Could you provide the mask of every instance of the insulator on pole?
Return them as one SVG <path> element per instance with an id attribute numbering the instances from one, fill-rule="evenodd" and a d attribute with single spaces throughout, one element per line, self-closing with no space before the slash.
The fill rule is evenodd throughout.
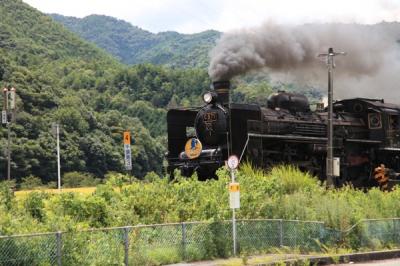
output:
<path id="1" fill-rule="evenodd" d="M 12 110 L 16 109 L 15 108 L 15 104 L 16 92 L 15 88 L 11 88 L 11 90 L 9 92 L 9 108 Z"/>
<path id="2" fill-rule="evenodd" d="M 8 108 L 7 103 L 8 103 L 7 99 L 8 95 L 8 90 L 7 88 L 3 88 L 3 110 L 7 110 Z"/>

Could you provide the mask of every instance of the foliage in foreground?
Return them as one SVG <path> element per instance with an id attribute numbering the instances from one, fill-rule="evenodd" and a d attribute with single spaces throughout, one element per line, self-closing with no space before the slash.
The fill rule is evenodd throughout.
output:
<path id="1" fill-rule="evenodd" d="M 228 192 L 229 174 L 222 168 L 218 174 L 220 179 L 200 182 L 194 177 L 187 179 L 179 177 L 176 181 L 170 182 L 166 179 L 149 178 L 145 181 L 134 181 L 129 185 L 129 177 L 121 174 L 111 174 L 105 184 L 98 185 L 94 193 L 88 196 L 75 193 L 54 194 L 43 192 L 33 192 L 20 199 L 16 199 L 8 188 L 8 182 L 0 183 L 0 234 L 8 234 L 43 231 L 70 230 L 92 227 L 101 227 L 191 221 L 220 220 L 229 219 L 231 215 L 228 203 Z M 255 169 L 245 164 L 237 174 L 241 187 L 241 208 L 237 211 L 238 218 L 270 218 L 324 221 L 328 227 L 344 230 L 364 218 L 400 217 L 400 189 L 390 192 L 383 192 L 376 188 L 365 192 L 348 187 L 335 190 L 326 190 L 316 179 L 289 166 L 276 167 L 267 173 Z"/>

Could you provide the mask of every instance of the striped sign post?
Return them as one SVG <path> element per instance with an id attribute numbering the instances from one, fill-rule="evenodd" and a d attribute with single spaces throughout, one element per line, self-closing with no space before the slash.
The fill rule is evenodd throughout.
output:
<path id="1" fill-rule="evenodd" d="M 124 143 L 125 163 L 125 169 L 128 171 L 132 170 L 132 166 L 131 151 L 131 138 L 130 133 L 129 131 L 125 131 L 123 134 Z"/>

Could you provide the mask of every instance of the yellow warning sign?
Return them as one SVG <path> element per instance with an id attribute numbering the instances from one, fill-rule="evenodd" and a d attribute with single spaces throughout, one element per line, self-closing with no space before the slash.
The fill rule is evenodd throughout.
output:
<path id="1" fill-rule="evenodd" d="M 131 140 L 130 133 L 129 131 L 125 131 L 123 134 L 124 142 L 124 144 L 128 144 L 129 146 L 131 144 Z"/>
<path id="2" fill-rule="evenodd" d="M 188 157 L 190 159 L 194 159 L 200 156 L 202 149 L 202 145 L 200 141 L 196 138 L 191 138 L 186 142 L 185 149 L 185 153 Z"/>
<path id="3" fill-rule="evenodd" d="M 230 183 L 229 186 L 229 192 L 239 192 L 240 190 L 239 183 Z"/>

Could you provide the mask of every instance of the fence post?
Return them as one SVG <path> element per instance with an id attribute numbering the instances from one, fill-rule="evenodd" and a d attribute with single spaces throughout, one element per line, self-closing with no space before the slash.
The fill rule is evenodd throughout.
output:
<path id="1" fill-rule="evenodd" d="M 298 221 L 294 223 L 295 227 L 294 225 L 295 236 L 294 247 L 297 247 L 298 229 L 299 225 L 299 220 L 296 220 Z"/>
<path id="2" fill-rule="evenodd" d="M 326 234 L 325 225 L 325 223 L 321 223 L 323 224 L 319 224 L 319 239 L 320 243 L 324 243 L 323 240 Z"/>
<path id="3" fill-rule="evenodd" d="M 280 247 L 284 246 L 283 245 L 283 221 L 284 220 L 280 219 Z"/>
<path id="4" fill-rule="evenodd" d="M 186 258 L 186 225 L 183 221 L 183 223 L 181 223 L 182 237 L 182 259 L 185 260 Z"/>
<path id="5" fill-rule="evenodd" d="M 124 265 L 127 266 L 128 266 L 129 260 L 129 227 L 127 226 L 123 228 L 124 232 Z"/>
<path id="6" fill-rule="evenodd" d="M 62 233 L 61 231 L 57 231 L 56 234 L 56 244 L 57 252 L 56 250 L 57 261 L 57 265 L 60 266 L 62 265 Z"/>
<path id="7" fill-rule="evenodd" d="M 362 222 L 361 232 L 361 239 L 360 243 L 361 247 L 365 247 L 365 241 L 367 233 L 366 232 L 366 225 L 365 225 L 366 223 L 362 221 L 360 222 L 361 225 L 361 222 Z M 360 225 L 355 225 L 358 227 Z"/>

